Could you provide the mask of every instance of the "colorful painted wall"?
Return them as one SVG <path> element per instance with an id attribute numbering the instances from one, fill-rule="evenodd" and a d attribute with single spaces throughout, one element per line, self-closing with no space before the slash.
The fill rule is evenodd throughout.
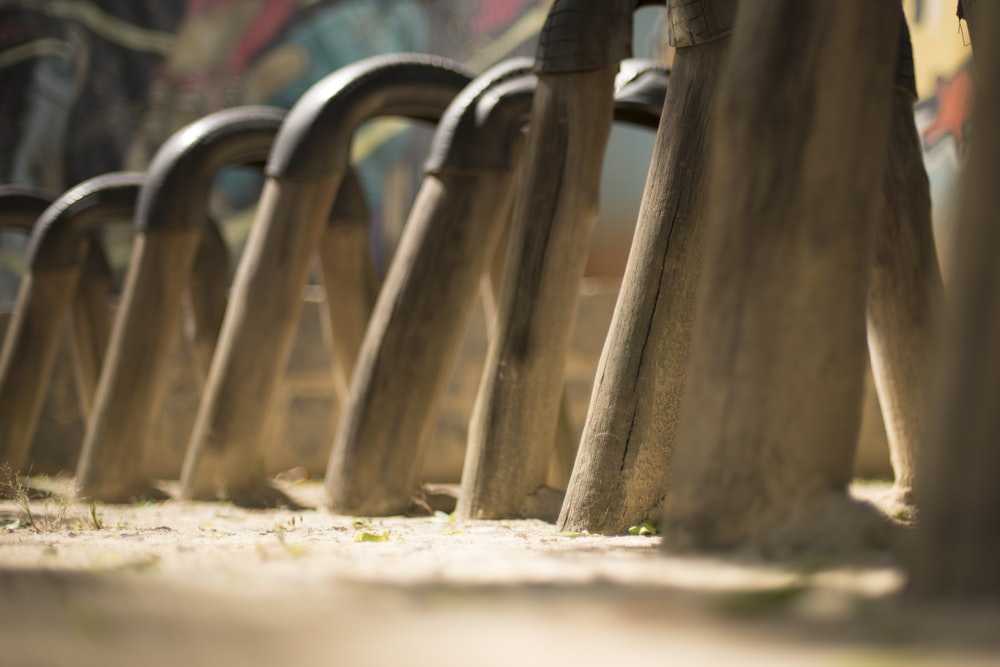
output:
<path id="1" fill-rule="evenodd" d="M 87 178 L 114 170 L 143 168 L 162 141 L 178 128 L 212 111 L 239 104 L 270 104 L 288 108 L 316 80 L 344 65 L 372 55 L 393 52 L 428 52 L 455 58 L 479 70 L 511 54 L 532 55 L 534 37 L 545 15 L 548 0 L 18 0 L 0 4 L 0 182 L 38 185 L 56 194 Z M 427 137 L 390 124 L 365 128 L 354 148 L 375 216 L 398 229 L 407 207 L 417 179 Z M 256 178 L 236 172 L 222 178 L 217 203 L 225 214 L 233 215 L 254 198 Z M 14 275 L 22 268 L 23 243 L 6 233 L 0 241 L 0 300 L 10 299 Z M 238 219 L 227 230 L 237 242 L 245 229 Z"/>
<path id="2" fill-rule="evenodd" d="M 430 52 L 454 58 L 478 71 L 511 54 L 530 55 L 551 0 L 19 0 L 0 5 L 0 181 L 35 184 L 57 193 L 86 178 L 117 169 L 142 169 L 161 142 L 179 127 L 211 111 L 238 104 L 271 104 L 288 107 L 316 80 L 343 65 L 373 54 L 406 51 Z M 953 218 L 955 178 L 967 133 L 967 107 L 972 92 L 970 50 L 954 11 L 955 0 L 904 0 L 915 49 L 921 100 L 917 110 L 933 186 L 936 224 L 945 245 Z M 364 128 L 354 149 L 378 225 L 377 244 L 386 260 L 415 190 L 429 133 L 384 121 Z M 652 132 L 616 127 L 608 153 L 601 218 L 588 271 L 591 275 L 618 276 L 624 266 L 652 144 Z M 247 230 L 258 177 L 233 171 L 221 179 L 216 205 L 230 222 L 226 232 L 235 243 Z M 670 59 L 664 44 L 663 9 L 654 7 L 637 12 L 634 43 L 638 56 Z M 0 300 L 11 297 L 10 277 L 21 267 L 18 241 L 6 234 L 0 241 Z"/>
<path id="3" fill-rule="evenodd" d="M 931 181 L 935 228 L 943 270 L 948 274 L 949 244 L 956 214 L 958 177 L 962 158 L 970 132 L 969 112 L 973 92 L 971 50 L 965 25 L 956 18 L 956 0 L 908 0 L 904 3 L 911 29 L 920 98 L 915 111 L 923 143 L 926 167 Z"/>

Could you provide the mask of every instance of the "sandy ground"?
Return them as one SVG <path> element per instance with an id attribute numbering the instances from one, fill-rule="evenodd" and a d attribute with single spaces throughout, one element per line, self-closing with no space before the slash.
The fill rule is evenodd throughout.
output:
<path id="1" fill-rule="evenodd" d="M 660 537 L 564 535 L 542 521 L 456 522 L 443 513 L 432 517 L 372 519 L 335 516 L 321 509 L 252 511 L 221 503 L 168 502 L 125 506 L 90 506 L 66 501 L 67 481 L 35 477 L 29 484 L 55 493 L 47 499 L 0 502 L 0 665 L 410 665 L 414 666 L 485 665 L 1000 665 L 1000 608 L 952 609 L 918 607 L 897 596 L 904 578 L 888 557 L 849 567 L 799 563 L 781 566 L 666 555 L 659 547 Z M 322 487 L 315 482 L 303 482 L 282 488 L 304 506 L 322 506 Z"/>

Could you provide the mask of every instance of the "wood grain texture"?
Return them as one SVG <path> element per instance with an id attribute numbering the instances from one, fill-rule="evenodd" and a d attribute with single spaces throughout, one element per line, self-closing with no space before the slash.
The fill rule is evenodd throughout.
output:
<path id="1" fill-rule="evenodd" d="M 183 298 L 201 234 L 200 228 L 141 233 L 136 239 L 118 312 L 115 319 L 77 471 L 76 487 L 80 497 L 111 502 L 120 502 L 157 494 L 152 488 L 145 467 L 152 427 L 164 394 L 167 365 L 179 332 Z"/>
<path id="2" fill-rule="evenodd" d="M 907 90 L 897 87 L 893 94 L 888 163 L 883 186 L 883 205 L 877 227 L 876 247 L 868 300 L 867 327 L 871 364 L 890 448 L 897 497 L 901 502 L 912 504 L 916 472 L 926 431 L 926 416 L 930 407 L 931 368 L 944 293 L 933 235 L 929 181 L 923 165 L 922 150 L 913 115 L 914 100 Z"/>
<path id="3" fill-rule="evenodd" d="M 187 292 L 190 308 L 186 329 L 193 348 L 197 376 L 203 383 L 207 375 L 227 305 L 231 265 L 229 249 L 217 223 L 208 218 L 201 234 Z"/>
<path id="4" fill-rule="evenodd" d="M 555 444 L 549 463 L 545 484 L 550 488 L 564 491 L 568 486 L 578 450 L 579 439 L 572 419 L 569 396 L 564 392 L 559 410 Z M 504 264 L 509 243 L 509 222 L 513 200 L 510 196 L 502 218 L 508 222 L 502 226 L 502 232 L 494 250 L 487 272 L 481 279 L 481 286 L 480 290 L 486 323 L 488 339 L 496 334 L 497 304 L 499 300 L 503 278 Z"/>
<path id="5" fill-rule="evenodd" d="M 523 166 L 522 179 L 512 218 L 510 247 L 498 314 L 497 334 L 490 342 L 484 374 L 473 413 L 457 513 L 463 517 L 488 519 L 522 515 L 527 498 L 543 488 L 557 428 L 567 351 L 592 229 L 598 212 L 598 196 L 602 159 L 612 121 L 612 85 L 617 66 L 589 72 L 540 76 L 535 94 Z"/>
<path id="6" fill-rule="evenodd" d="M 860 421 L 865 359 L 865 311 L 880 191 L 885 168 L 894 62 L 899 28 L 899 3 L 891 0 L 857 4 L 828 0 L 746 0 L 742 5 L 719 88 L 713 132 L 703 276 L 697 304 L 687 388 L 679 424 L 664 525 L 668 545 L 682 549 L 755 548 L 768 552 L 799 549 L 839 550 L 882 537 L 880 520 L 846 498 Z"/>
<path id="7" fill-rule="evenodd" d="M 346 401 L 350 380 L 379 289 L 373 263 L 369 219 L 331 221 L 324 233 L 319 248 L 319 264 L 326 297 L 324 301 L 327 315 L 330 350 L 336 362 L 335 380 L 341 402 Z"/>
<path id="8" fill-rule="evenodd" d="M 81 277 L 72 302 L 71 311 L 72 334 L 69 340 L 74 363 L 75 382 L 82 415 L 85 421 L 90 414 L 111 331 L 112 315 L 109 298 L 111 289 L 111 270 L 102 248 L 91 240 L 88 245 L 80 271 Z"/>
<path id="9" fill-rule="evenodd" d="M 601 357 L 578 456 L 559 521 L 561 529 L 606 534 L 618 534 L 643 521 L 657 518 L 667 489 L 667 478 L 685 380 L 697 282 L 700 272 L 709 121 L 716 83 L 729 39 L 721 39 L 704 45 L 680 49 L 676 54 L 631 251 L 608 337 Z"/>
<path id="10" fill-rule="evenodd" d="M 479 278 L 484 271 L 505 220 L 506 202 L 510 195 L 511 174 L 502 172 L 448 170 L 425 176 L 374 309 L 335 438 L 326 478 L 328 501 L 332 510 L 345 514 L 376 515 L 404 513 L 412 497 L 419 494 L 420 472 L 442 399 L 478 295 Z"/>
<path id="11" fill-rule="evenodd" d="M 959 215 L 956 226 L 950 277 L 943 361 L 926 454 L 919 471 L 917 493 L 919 516 L 916 545 L 911 562 L 910 590 L 923 597 L 962 600 L 1000 597 L 1000 530 L 1000 485 L 996 484 L 1000 463 L 1000 412 L 996 409 L 1000 398 L 1000 316 L 996 295 L 1000 285 L 1000 267 L 996 260 L 1000 231 L 996 223 L 1000 200 L 995 174 L 1000 173 L 1000 44 L 1000 4 L 987 2 L 977 5 L 975 55 L 978 85 L 972 115 L 976 130 L 964 170 Z"/>
<path id="12" fill-rule="evenodd" d="M 60 270 L 39 271 L 26 274 L 22 280 L 15 308 L 0 350 L 0 465 L 7 465 L 12 472 L 25 472 L 32 440 L 37 429 L 39 416 L 61 337 L 65 331 L 72 300 L 79 278 L 79 268 L 74 267 Z"/>
<path id="13" fill-rule="evenodd" d="M 231 290 L 230 299 L 182 471 L 182 495 L 187 498 L 216 498 L 224 496 L 250 506 L 283 501 L 265 481 L 263 440 L 277 387 L 289 356 L 302 305 L 303 290 L 324 230 L 342 172 L 309 178 L 287 179 L 269 176 L 262 192 L 256 217 Z"/>

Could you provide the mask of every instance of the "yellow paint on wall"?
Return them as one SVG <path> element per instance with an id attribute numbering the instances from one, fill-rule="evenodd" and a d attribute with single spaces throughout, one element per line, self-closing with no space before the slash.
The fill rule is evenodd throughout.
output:
<path id="1" fill-rule="evenodd" d="M 914 52 L 918 92 L 922 99 L 934 95 L 938 77 L 948 77 L 961 67 L 971 56 L 966 24 L 959 21 L 956 14 L 957 0 L 904 0 L 904 8 L 910 28 Z"/>

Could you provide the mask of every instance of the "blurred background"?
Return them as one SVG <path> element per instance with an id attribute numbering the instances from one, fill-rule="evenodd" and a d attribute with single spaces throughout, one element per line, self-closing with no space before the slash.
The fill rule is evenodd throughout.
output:
<path id="1" fill-rule="evenodd" d="M 0 3 L 0 182 L 37 185 L 57 194 L 85 179 L 111 171 L 143 169 L 161 143 L 177 129 L 213 111 L 236 105 L 265 104 L 289 108 L 315 81 L 345 65 L 378 53 L 419 52 L 448 56 L 478 72 L 509 56 L 534 54 L 536 38 L 552 0 L 14 0 Z M 419 184 L 430 129 L 389 119 L 371 123 L 357 135 L 353 152 L 373 214 L 377 265 L 384 267 Z M 651 148 L 652 132 L 623 129 L 616 133 L 614 182 L 606 197 L 619 228 L 631 229 Z M 237 248 L 249 229 L 259 176 L 247 170 L 230 170 L 219 178 L 215 206 L 228 240 Z M 636 54 L 644 57 L 663 58 L 662 9 L 642 10 L 636 19 Z M 619 273 L 630 238 L 628 231 L 602 235 L 592 271 L 602 274 Z M 22 263 L 19 239 L 6 235 L 0 257 L 0 298 L 12 298 Z M 119 266 L 127 254 L 119 249 L 112 258 Z"/>
<path id="2" fill-rule="evenodd" d="M 0 5 L 0 182 L 37 185 L 57 194 L 87 178 L 115 170 L 142 169 L 160 144 L 175 130 L 215 110 L 241 104 L 267 104 L 289 108 L 310 85 L 341 66 L 375 54 L 394 52 L 427 52 L 452 58 L 478 71 L 511 55 L 531 55 L 551 0 L 1 0 Z M 917 109 L 934 187 L 936 222 L 942 233 L 949 227 L 954 177 L 966 135 L 968 102 L 971 95 L 970 52 L 954 11 L 954 0 L 905 0 L 915 48 L 921 101 Z M 419 183 L 429 130 L 389 120 L 370 124 L 358 136 L 353 150 L 376 223 L 373 229 L 378 265 L 384 266 Z M 652 132 L 618 126 L 609 147 L 602 210 L 588 271 L 591 276 L 619 277 L 624 265 L 651 149 Z M 237 248 L 249 225 L 258 177 L 232 169 L 220 178 L 215 206 L 228 238 Z M 634 55 L 670 62 L 661 7 L 636 12 Z M 22 264 L 22 240 L 7 233 L 0 242 L 0 299 L 12 299 Z"/>

